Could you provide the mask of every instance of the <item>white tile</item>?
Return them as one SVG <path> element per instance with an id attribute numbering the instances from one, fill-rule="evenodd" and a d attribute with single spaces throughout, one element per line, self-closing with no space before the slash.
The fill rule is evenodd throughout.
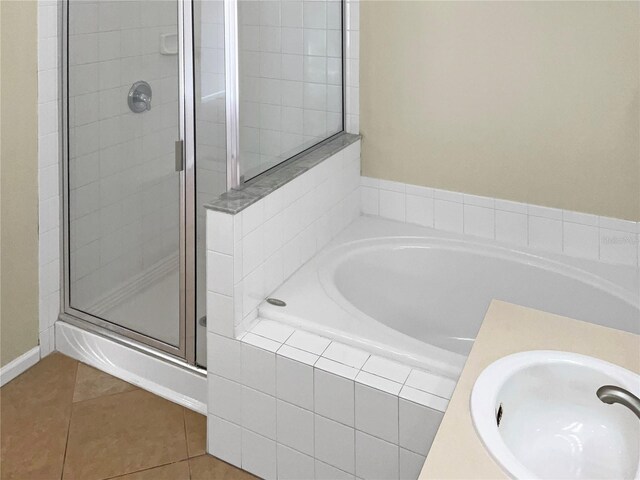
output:
<path id="1" fill-rule="evenodd" d="M 554 208 L 546 207 L 535 205 L 530 204 L 528 207 L 528 214 L 531 216 L 540 217 L 549 219 L 562 220 L 562 210 Z"/>
<path id="2" fill-rule="evenodd" d="M 432 409 L 401 398 L 399 401 L 399 445 L 405 448 L 421 455 L 426 456 L 432 443 L 443 417 L 443 412 Z"/>
<path id="3" fill-rule="evenodd" d="M 434 227 L 439 230 L 459 233 L 463 233 L 463 205 L 460 203 L 437 199 L 434 200 Z"/>
<path id="4" fill-rule="evenodd" d="M 277 214 L 264 223 L 263 227 L 264 255 L 266 259 L 281 247 L 283 243 L 283 215 Z"/>
<path id="5" fill-rule="evenodd" d="M 242 426 L 251 430 L 254 432 L 275 440 L 276 436 L 276 398 L 253 389 L 243 386 L 241 399 L 242 419 Z"/>
<path id="6" fill-rule="evenodd" d="M 242 420 L 241 411 L 241 404 L 238 400 L 242 398 L 242 386 L 238 383 L 226 379 L 217 375 L 209 374 L 208 379 L 208 387 L 209 391 L 208 404 L 209 412 L 223 419 L 233 423 L 240 424 Z"/>
<path id="7" fill-rule="evenodd" d="M 297 348 L 284 344 L 280 348 L 277 352 L 279 356 L 282 356 L 296 361 L 310 366 L 314 365 L 320 357 L 319 356 Z"/>
<path id="8" fill-rule="evenodd" d="M 277 473 L 277 461 L 276 442 L 245 429 L 242 429 L 242 469 L 254 474 L 255 475 L 266 480 L 276 479 Z"/>
<path id="9" fill-rule="evenodd" d="M 637 250 L 636 246 L 638 242 L 633 233 L 624 232 L 622 231 L 599 228 L 599 238 L 600 260 L 604 262 L 611 263 L 629 265 L 637 265 Z"/>
<path id="10" fill-rule="evenodd" d="M 433 227 L 434 221 L 434 199 L 426 196 L 408 195 L 406 197 L 406 222 L 428 227 Z"/>
<path id="11" fill-rule="evenodd" d="M 379 191 L 377 188 L 373 188 L 365 186 L 361 186 L 361 203 L 362 213 L 366 215 L 379 215 Z"/>
<path id="12" fill-rule="evenodd" d="M 314 406 L 314 374 L 313 367 L 278 355 L 276 362 L 277 373 L 276 376 L 277 385 L 276 392 L 278 398 L 306 409 L 313 410 Z"/>
<path id="13" fill-rule="evenodd" d="M 275 354 L 253 346 L 243 343 L 242 346 L 242 383 L 250 387 L 261 391 L 270 395 L 275 395 Z"/>
<path id="14" fill-rule="evenodd" d="M 463 203 L 464 198 L 462 193 L 450 191 L 449 190 L 433 189 L 435 199 L 447 201 L 457 203 Z"/>
<path id="15" fill-rule="evenodd" d="M 233 296 L 233 257 L 211 251 L 207 251 L 207 289 L 223 295 Z"/>
<path id="16" fill-rule="evenodd" d="M 315 476 L 316 480 L 355 480 L 355 476 L 351 474 L 327 464 L 318 460 L 315 460 Z"/>
<path id="17" fill-rule="evenodd" d="M 277 442 L 295 449 L 305 454 L 313 456 L 314 452 L 314 414 L 310 411 L 288 403 L 278 400 L 277 403 Z"/>
<path id="18" fill-rule="evenodd" d="M 402 364 L 385 358 L 374 355 L 371 355 L 362 368 L 365 371 L 381 377 L 386 378 L 395 382 L 404 383 L 411 372 L 411 367 Z"/>
<path id="19" fill-rule="evenodd" d="M 277 449 L 277 458 L 278 480 L 313 480 L 315 477 L 314 461 L 313 457 L 308 456 L 285 446 L 278 444 Z"/>
<path id="20" fill-rule="evenodd" d="M 355 383 L 355 428 L 359 430 L 375 436 L 392 443 L 398 444 L 398 398 L 397 394 L 389 394 L 368 386 Z"/>
<path id="21" fill-rule="evenodd" d="M 207 452 L 212 455 L 226 462 L 241 468 L 242 445 L 241 440 L 242 434 L 242 430 L 239 426 L 226 421 L 213 415 L 208 415 L 207 420 Z"/>
<path id="22" fill-rule="evenodd" d="M 284 343 L 291 335 L 295 331 L 292 327 L 275 321 L 263 319 L 257 323 L 252 330 L 252 333 L 262 336 L 280 343 Z"/>
<path id="23" fill-rule="evenodd" d="M 400 448 L 399 461 L 399 476 L 400 480 L 417 480 L 427 457 L 416 454 L 408 450 Z"/>
<path id="24" fill-rule="evenodd" d="M 364 480 L 375 479 L 396 479 L 399 475 L 399 447 L 359 431 L 356 431 L 356 476 Z"/>
<path id="25" fill-rule="evenodd" d="M 463 203 L 466 205 L 470 205 L 492 209 L 496 208 L 495 207 L 495 202 L 494 198 L 475 195 L 467 194 L 463 194 Z"/>
<path id="26" fill-rule="evenodd" d="M 558 253 L 562 252 L 562 222 L 558 220 L 534 216 L 529 216 L 528 230 L 529 238 L 528 244 L 531 247 Z"/>
<path id="27" fill-rule="evenodd" d="M 599 224 L 599 217 L 595 215 L 572 211 L 567 210 L 563 210 L 563 221 L 568 222 L 575 223 L 583 225 L 588 225 L 597 227 Z"/>
<path id="28" fill-rule="evenodd" d="M 251 205 L 241 212 L 242 218 L 242 235 L 243 237 L 260 226 L 264 221 L 264 201 L 261 200 Z"/>
<path id="29" fill-rule="evenodd" d="M 405 188 L 407 195 L 417 196 L 429 198 L 433 198 L 434 194 L 433 188 L 426 187 L 417 185 L 413 185 L 407 184 Z"/>
<path id="30" fill-rule="evenodd" d="M 212 333 L 207 333 L 207 367 L 208 371 L 229 379 L 239 382 L 242 376 L 241 361 L 241 342 L 219 335 Z"/>
<path id="31" fill-rule="evenodd" d="M 209 291 L 207 293 L 207 331 L 229 337 L 233 337 L 234 327 L 234 320 L 233 299 L 234 298 Z"/>
<path id="32" fill-rule="evenodd" d="M 464 204 L 464 233 L 470 235 L 486 238 L 494 239 L 495 225 L 494 209 L 488 208 L 472 205 L 468 205 Z"/>
<path id="33" fill-rule="evenodd" d="M 381 217 L 404 222 L 406 213 L 406 198 L 404 193 L 380 189 L 379 192 L 379 214 Z"/>
<path id="34" fill-rule="evenodd" d="M 510 211 L 495 210 L 495 228 L 496 240 L 522 246 L 526 246 L 528 242 L 528 231 L 527 214 L 508 212 Z"/>
<path id="35" fill-rule="evenodd" d="M 275 353 L 281 346 L 281 343 L 262 336 L 257 335 L 251 332 L 247 332 L 242 339 L 243 342 L 259 348 L 266 351 Z"/>
<path id="36" fill-rule="evenodd" d="M 378 182 L 378 187 L 382 190 L 391 191 L 401 193 L 406 193 L 406 184 L 401 182 L 379 179 Z"/>
<path id="37" fill-rule="evenodd" d="M 349 473 L 354 473 L 355 467 L 354 461 L 355 453 L 355 432 L 353 428 L 346 426 L 323 417 L 319 415 L 315 415 L 315 457 L 319 460 Z"/>
<path id="38" fill-rule="evenodd" d="M 598 227 L 568 222 L 563 222 L 563 252 L 568 255 L 596 260 L 599 258 L 599 231 Z"/>
<path id="39" fill-rule="evenodd" d="M 399 383 L 390 380 L 361 370 L 356 377 L 356 382 L 363 384 L 393 395 L 398 395 L 403 385 Z"/>
<path id="40" fill-rule="evenodd" d="M 400 392 L 400 397 L 418 404 L 443 412 L 445 412 L 448 404 L 448 400 L 438 396 L 405 385 Z"/>
<path id="41" fill-rule="evenodd" d="M 370 356 L 368 352 L 346 345 L 336 342 L 332 342 L 322 354 L 323 358 L 327 358 L 357 369 L 361 368 Z"/>
<path id="42" fill-rule="evenodd" d="M 284 265 L 283 252 L 282 249 L 268 257 L 263 266 L 264 271 L 265 295 L 267 297 L 275 291 L 284 281 Z"/>
<path id="43" fill-rule="evenodd" d="M 258 227 L 243 237 L 242 241 L 243 257 L 242 262 L 243 268 L 242 270 L 244 278 L 248 275 L 264 262 L 264 240 L 262 227 Z"/>
<path id="44" fill-rule="evenodd" d="M 363 186 L 374 188 L 379 188 L 380 182 L 380 180 L 376 178 L 371 177 L 361 176 L 360 180 L 360 184 Z"/>
<path id="45" fill-rule="evenodd" d="M 286 344 L 291 346 L 317 355 L 321 355 L 331 342 L 327 339 L 323 337 L 298 330 L 292 334 L 286 342 Z"/>
<path id="46" fill-rule="evenodd" d="M 527 204 L 506 200 L 499 199 L 495 199 L 495 206 L 496 210 L 499 210 L 507 212 L 518 213 L 527 215 L 528 211 L 528 207 Z"/>
<path id="47" fill-rule="evenodd" d="M 450 398 L 455 388 L 456 383 L 454 380 L 437 375 L 429 372 L 413 369 L 405 383 L 405 385 L 442 397 L 448 399 Z"/>
<path id="48" fill-rule="evenodd" d="M 314 372 L 314 406 L 315 412 L 336 421 L 350 426 L 354 426 L 354 381 L 346 378 L 316 369 Z"/>
<path id="49" fill-rule="evenodd" d="M 265 291 L 265 281 L 263 264 L 261 265 L 243 279 L 243 287 L 242 291 L 243 299 L 243 316 L 248 315 L 251 311 L 255 310 L 264 299 L 266 294 Z"/>
<path id="50" fill-rule="evenodd" d="M 321 356 L 315 364 L 316 369 L 318 369 L 349 379 L 353 380 L 357 375 L 359 371 L 358 369 L 348 366 L 326 358 L 322 357 Z"/>
<path id="51" fill-rule="evenodd" d="M 615 218 L 607 217 L 599 217 L 599 227 L 611 230 L 616 230 L 629 233 L 637 233 L 638 231 L 639 223 Z"/>

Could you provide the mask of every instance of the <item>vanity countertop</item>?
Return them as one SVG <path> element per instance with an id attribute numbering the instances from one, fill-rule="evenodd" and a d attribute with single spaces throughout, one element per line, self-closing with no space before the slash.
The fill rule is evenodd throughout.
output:
<path id="1" fill-rule="evenodd" d="M 509 477 L 493 460 L 477 435 L 471 419 L 469 404 L 471 391 L 476 379 L 485 368 L 496 360 L 509 354 L 530 350 L 559 350 L 592 356 L 621 366 L 633 372 L 640 373 L 640 336 L 629 333 L 536 310 L 494 300 L 488 310 L 442 421 L 420 475 L 419 479 L 500 479 Z"/>

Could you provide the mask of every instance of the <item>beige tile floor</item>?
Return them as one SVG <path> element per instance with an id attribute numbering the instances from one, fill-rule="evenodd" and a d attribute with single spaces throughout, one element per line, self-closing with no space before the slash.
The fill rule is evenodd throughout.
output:
<path id="1" fill-rule="evenodd" d="M 205 479 L 246 480 L 256 478 L 205 453 L 206 421 L 205 417 L 58 353 L 54 353 L 0 389 L 0 479 L 35 480 L 101 480 L 108 479 L 131 480 L 196 480 Z"/>

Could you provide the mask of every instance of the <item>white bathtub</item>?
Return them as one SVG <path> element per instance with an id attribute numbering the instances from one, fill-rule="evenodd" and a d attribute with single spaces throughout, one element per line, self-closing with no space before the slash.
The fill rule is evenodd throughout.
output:
<path id="1" fill-rule="evenodd" d="M 287 302 L 284 308 L 264 303 L 258 308 L 261 317 L 280 321 L 415 366 L 456 378 L 460 372 L 491 300 L 497 299 L 640 334 L 638 268 L 610 265 L 502 246 L 496 243 L 375 218 L 362 217 L 341 234 L 326 248 L 298 271 L 270 296 Z"/>

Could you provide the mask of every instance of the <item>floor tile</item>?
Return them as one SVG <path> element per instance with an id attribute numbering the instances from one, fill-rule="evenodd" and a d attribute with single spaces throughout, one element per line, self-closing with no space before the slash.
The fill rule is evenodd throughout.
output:
<path id="1" fill-rule="evenodd" d="M 239 469 L 220 460 L 210 455 L 204 455 L 189 459 L 191 474 L 191 480 L 250 480 L 258 478 L 249 473 Z"/>
<path id="2" fill-rule="evenodd" d="M 76 371 L 78 363 L 74 360 L 57 353 L 53 353 L 0 389 L 0 414 L 1 476 L 2 480 L 15 479 L 60 478 L 62 472 Z"/>
<path id="3" fill-rule="evenodd" d="M 112 480 L 190 480 L 189 464 L 187 460 L 182 461 L 133 473 L 113 478 Z"/>
<path id="4" fill-rule="evenodd" d="M 193 457 L 203 455 L 206 449 L 206 416 L 197 413 L 185 408 L 184 413 L 185 427 L 187 442 L 187 448 L 189 457 Z"/>
<path id="5" fill-rule="evenodd" d="M 102 479 L 133 472 L 186 459 L 187 454 L 183 408 L 141 389 L 128 392 L 101 397 L 77 403 L 73 405 L 63 479 L 68 480 L 73 479 L 90 480 Z"/>
<path id="6" fill-rule="evenodd" d="M 73 402 L 76 402 L 107 395 L 128 391 L 135 390 L 137 387 L 101 371 L 87 365 L 79 363 L 77 373 Z"/>

